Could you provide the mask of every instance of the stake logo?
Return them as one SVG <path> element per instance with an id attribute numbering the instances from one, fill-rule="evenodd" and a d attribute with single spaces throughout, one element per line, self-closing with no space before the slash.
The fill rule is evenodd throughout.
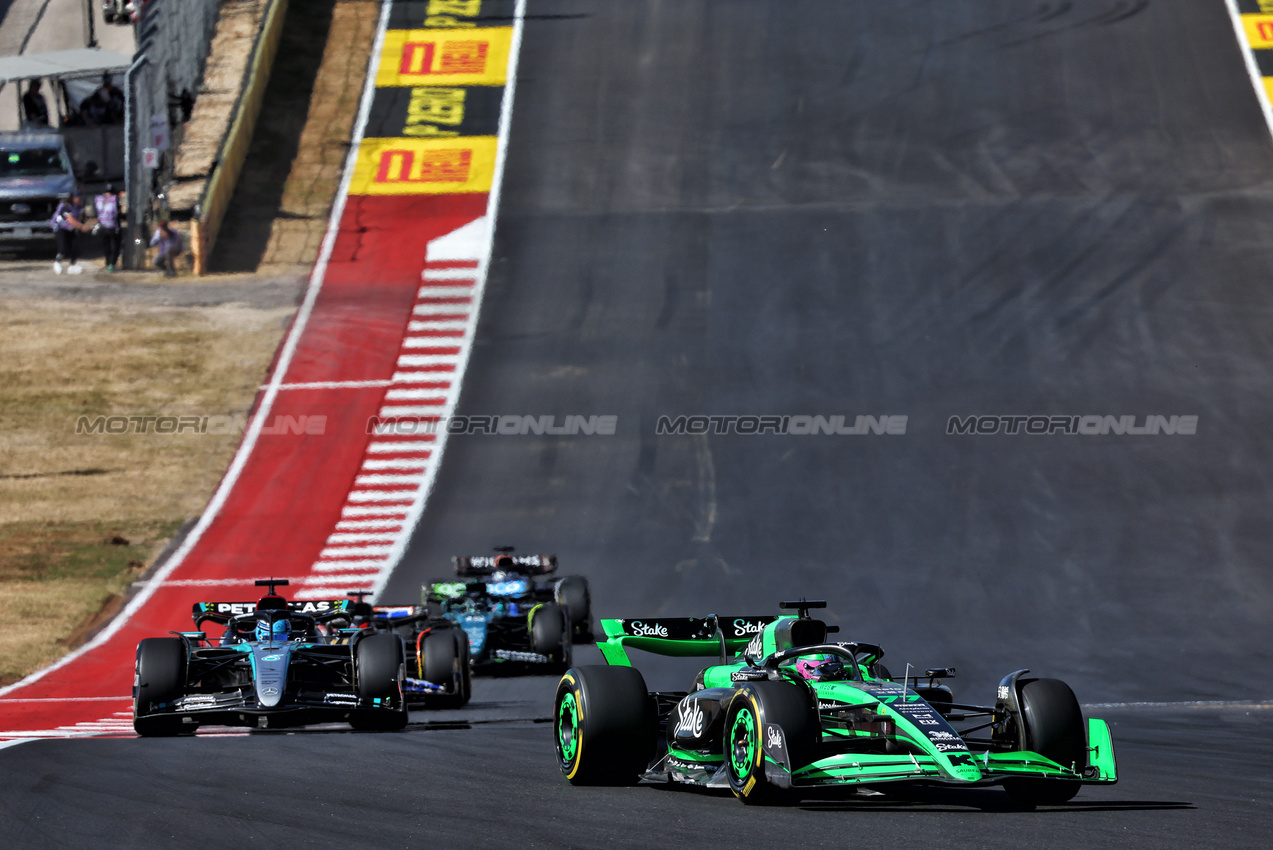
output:
<path id="1" fill-rule="evenodd" d="M 678 724 L 675 732 L 676 736 L 690 736 L 697 738 L 701 736 L 704 724 L 704 714 L 697 701 L 681 702 L 678 708 Z"/>

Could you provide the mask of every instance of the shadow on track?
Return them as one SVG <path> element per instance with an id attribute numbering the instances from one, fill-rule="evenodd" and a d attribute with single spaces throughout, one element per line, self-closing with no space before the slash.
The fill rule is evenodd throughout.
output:
<path id="1" fill-rule="evenodd" d="M 948 813 L 953 810 L 974 810 L 986 814 L 1018 813 L 1043 815 L 1057 813 L 1112 811 L 1143 811 L 1192 810 L 1197 807 L 1191 802 L 1131 800 L 1121 801 L 1099 800 L 1074 800 L 1062 805 L 1032 808 L 1015 803 L 1001 790 L 913 789 L 902 793 L 890 792 L 881 796 L 852 796 L 847 799 L 803 800 L 797 805 L 802 810 L 827 812 L 840 811 L 867 812 Z"/>

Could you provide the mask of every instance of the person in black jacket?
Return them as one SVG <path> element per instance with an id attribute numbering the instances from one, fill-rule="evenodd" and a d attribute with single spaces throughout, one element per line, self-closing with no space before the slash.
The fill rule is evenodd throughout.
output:
<path id="1" fill-rule="evenodd" d="M 88 98 L 81 103 L 80 113 L 86 125 L 99 126 L 123 123 L 125 106 L 123 93 L 114 86 L 110 74 L 104 74 L 102 80 L 102 85 Z"/>
<path id="2" fill-rule="evenodd" d="M 46 101 L 41 92 L 42 80 L 36 79 L 31 81 L 26 92 L 22 98 L 22 103 L 25 123 L 35 125 L 49 126 L 49 115 Z"/>

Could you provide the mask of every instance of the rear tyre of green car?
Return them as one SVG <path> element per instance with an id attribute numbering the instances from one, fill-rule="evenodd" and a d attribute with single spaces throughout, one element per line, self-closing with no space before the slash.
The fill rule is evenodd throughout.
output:
<path id="1" fill-rule="evenodd" d="M 1026 679 L 1019 683 L 1019 701 L 1026 749 L 1040 754 L 1065 767 L 1081 772 L 1087 760 L 1085 725 L 1079 704 L 1071 689 L 1062 681 L 1055 679 Z M 1077 794 L 1081 786 L 1080 781 L 1051 779 L 1039 780 L 1019 779 L 1004 782 L 1004 789 L 1014 801 L 1024 806 L 1057 805 L 1067 802 Z"/>
<path id="2" fill-rule="evenodd" d="M 577 785 L 630 785 L 636 783 L 647 768 L 654 751 L 656 718 L 653 704 L 641 673 L 631 667 L 586 666 L 572 668 L 564 674 L 557 688 L 554 717 L 554 735 L 559 767 L 570 782 Z"/>

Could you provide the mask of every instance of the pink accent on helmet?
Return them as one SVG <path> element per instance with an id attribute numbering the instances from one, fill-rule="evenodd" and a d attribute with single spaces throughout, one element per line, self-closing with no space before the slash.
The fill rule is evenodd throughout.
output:
<path id="1" fill-rule="evenodd" d="M 821 665 L 821 661 L 813 661 L 801 659 L 796 662 L 796 669 L 799 674 L 806 679 L 813 679 L 818 675 L 818 671 Z"/>

